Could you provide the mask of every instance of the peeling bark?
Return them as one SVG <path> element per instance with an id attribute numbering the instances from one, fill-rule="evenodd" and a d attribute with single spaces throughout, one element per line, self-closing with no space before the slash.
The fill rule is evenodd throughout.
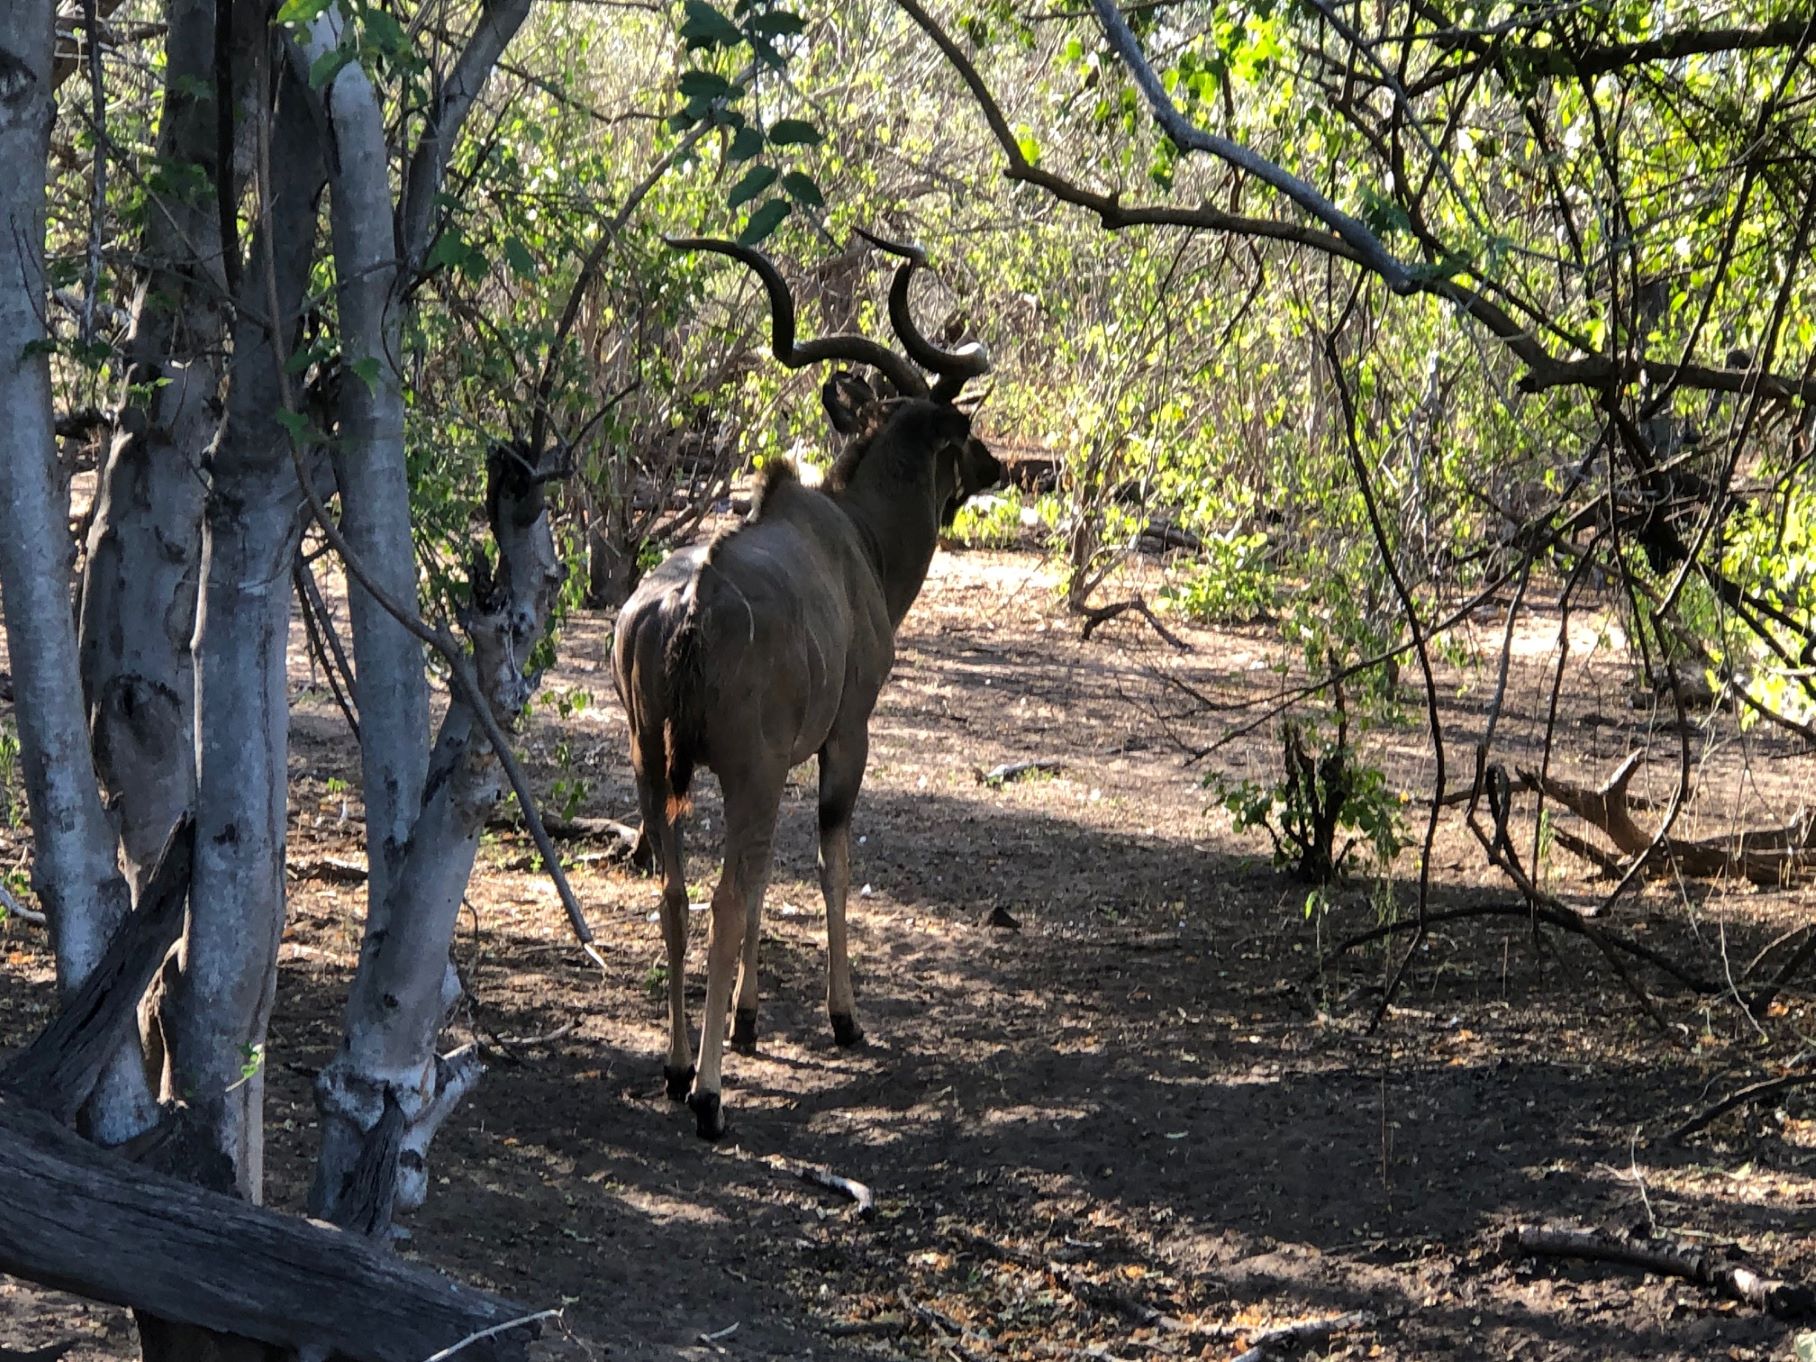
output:
<path id="1" fill-rule="evenodd" d="M 123 859 L 136 898 L 170 826 L 188 809 L 194 795 L 192 634 L 194 627 L 203 499 L 201 456 L 218 427 L 226 286 L 213 185 L 232 168 L 218 165 L 214 89 L 215 3 L 211 0 L 168 0 L 166 66 L 156 150 L 161 162 L 197 166 L 199 191 L 162 193 L 147 218 L 140 252 L 150 263 L 133 302 L 123 400 L 115 419 L 116 432 L 99 479 L 82 592 L 80 620 L 82 682 L 97 764 L 118 824 Z"/>
<path id="2" fill-rule="evenodd" d="M 322 171 L 317 134 L 298 82 L 281 78 L 272 127 L 272 191 L 268 222 L 256 232 L 245 278 L 246 307 L 234 327 L 234 358 L 225 421 L 211 458 L 201 562 L 201 595 L 195 631 L 197 792 L 195 864 L 190 916 L 166 993 L 161 1027 L 167 1048 L 164 1095 L 187 1097 L 206 1113 L 207 1139 L 233 1165 L 238 1193 L 257 1202 L 263 1189 L 263 1047 L 276 981 L 276 954 L 284 917 L 288 710 L 285 691 L 290 569 L 300 535 L 302 495 L 284 428 L 274 419 L 282 404 L 278 349 L 266 324 L 274 291 L 281 327 L 291 330 L 312 259 Z"/>
<path id="3" fill-rule="evenodd" d="M 460 991 L 447 954 L 481 834 L 503 791 L 502 772 L 472 710 L 456 695 L 440 729 L 423 801 L 390 894 L 370 922 L 348 1007 L 343 1047 L 317 1079 L 317 1102 L 322 1115 L 323 1149 L 310 1202 L 312 1213 L 381 1230 L 386 1218 L 352 1194 L 361 1182 L 362 1150 L 379 1139 L 388 1105 L 397 1105 L 405 1124 L 395 1163 L 395 1207 L 406 1211 L 420 1205 L 426 1190 L 426 1149 L 434 1133 L 481 1072 L 471 1051 L 438 1059 L 434 1042 Z M 500 723 L 512 722 L 532 695 L 535 681 L 524 672 L 530 653 L 541 638 L 564 573 L 547 522 L 541 485 L 549 470 L 531 465 L 520 448 L 500 447 L 492 452 L 488 509 L 501 555 L 497 569 L 475 564 L 474 607 L 465 618 L 479 680 Z M 391 1185 L 380 1180 L 369 1192 L 391 1196 Z"/>
<path id="4" fill-rule="evenodd" d="M 0 13 L 0 264 L 0 414 L 10 438 L 10 451 L 0 462 L 0 503 L 8 507 L 8 532 L 0 537 L 0 572 L 24 777 L 34 844 L 33 879 L 50 922 L 61 990 L 68 997 L 88 977 L 128 908 L 128 889 L 115 864 L 115 840 L 102 806 L 81 703 L 76 635 L 71 612 L 67 492 L 57 463 L 44 323 L 45 178 L 52 116 L 49 76 L 53 40 L 51 7 L 21 5 Z M 150 1094 L 134 1056 L 124 1054 L 107 1070 L 91 1131 L 99 1140 L 123 1140 L 150 1122 Z"/>

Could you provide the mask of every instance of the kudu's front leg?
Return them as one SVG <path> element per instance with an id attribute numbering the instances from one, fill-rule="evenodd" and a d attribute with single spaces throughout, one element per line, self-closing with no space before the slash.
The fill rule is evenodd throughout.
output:
<path id="1" fill-rule="evenodd" d="M 828 950 L 827 1005 L 835 1043 L 843 1048 L 861 1043 L 864 1034 L 856 1021 L 848 954 L 846 906 L 850 877 L 850 822 L 867 761 L 867 731 L 860 727 L 855 734 L 830 740 L 820 753 L 819 848 L 819 878 L 826 909 Z"/>
<path id="2" fill-rule="evenodd" d="M 727 1016 L 730 1006 L 734 972 L 738 964 L 747 922 L 759 913 L 770 867 L 774 831 L 782 793 L 782 776 L 754 784 L 721 776 L 725 797 L 726 842 L 724 870 L 711 903 L 708 942 L 708 981 L 698 1069 L 687 1103 L 695 1115 L 698 1133 L 703 1139 L 719 1140 L 726 1128 L 722 1110 L 721 1074 Z"/>

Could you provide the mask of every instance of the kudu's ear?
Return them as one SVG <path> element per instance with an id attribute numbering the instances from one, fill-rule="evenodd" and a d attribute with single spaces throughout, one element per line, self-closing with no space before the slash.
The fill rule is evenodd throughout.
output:
<path id="1" fill-rule="evenodd" d="M 844 435 L 854 435 L 864 428 L 867 411 L 878 401 L 875 392 L 865 380 L 847 370 L 837 370 L 822 386 L 821 394 L 824 407 L 835 430 Z"/>

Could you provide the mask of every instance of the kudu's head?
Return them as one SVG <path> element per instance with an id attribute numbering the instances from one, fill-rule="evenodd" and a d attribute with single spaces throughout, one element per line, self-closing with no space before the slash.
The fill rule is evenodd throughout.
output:
<path id="1" fill-rule="evenodd" d="M 822 400 L 832 425 L 845 441 L 826 482 L 835 491 L 849 483 L 869 451 L 897 435 L 910 437 L 915 445 L 932 449 L 942 524 L 950 524 L 964 500 L 1005 480 L 1003 467 L 971 429 L 971 417 L 957 405 L 965 383 L 990 371 L 988 352 L 975 342 L 953 351 L 940 348 L 925 337 L 914 323 L 908 304 L 908 290 L 915 271 L 926 262 L 922 248 L 890 241 L 859 229 L 867 241 L 900 258 L 889 293 L 889 320 L 907 356 L 857 334 L 836 334 L 796 343 L 796 309 L 791 290 L 772 261 L 757 249 L 717 238 L 665 238 L 669 246 L 682 250 L 703 250 L 726 255 L 748 266 L 764 285 L 771 306 L 772 352 L 786 366 L 799 369 L 815 363 L 841 362 L 868 366 L 880 375 L 874 383 L 844 368 L 834 373 L 822 387 Z"/>
<path id="2" fill-rule="evenodd" d="M 924 399 L 880 396 L 868 382 L 847 370 L 839 370 L 822 387 L 822 401 L 832 426 L 847 442 L 827 477 L 827 486 L 835 491 L 846 485 L 874 443 L 898 433 L 935 449 L 935 481 L 942 525 L 950 525 L 960 507 L 970 497 L 1004 482 L 1004 468 L 982 441 L 972 433 L 970 415 L 953 404 Z"/>

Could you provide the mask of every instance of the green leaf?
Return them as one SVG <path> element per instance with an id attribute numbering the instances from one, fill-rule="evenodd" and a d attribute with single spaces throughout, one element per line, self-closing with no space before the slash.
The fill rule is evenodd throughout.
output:
<path id="1" fill-rule="evenodd" d="M 379 375 L 379 360 L 373 356 L 365 356 L 350 363 L 347 367 L 364 382 L 371 392 L 376 393 L 378 389 Z"/>
<path id="2" fill-rule="evenodd" d="M 778 48 L 766 38 L 754 32 L 748 36 L 748 42 L 757 59 L 774 70 L 781 71 L 786 67 L 786 59 Z"/>
<path id="3" fill-rule="evenodd" d="M 354 52 L 349 48 L 342 46 L 324 53 L 312 63 L 309 74 L 309 81 L 312 88 L 319 90 L 325 88 L 354 57 Z"/>
<path id="4" fill-rule="evenodd" d="M 739 28 L 704 0 L 685 0 L 685 18 L 680 30 L 680 34 L 688 48 L 735 46 L 743 41 L 743 34 Z"/>
<path id="5" fill-rule="evenodd" d="M 409 43 L 404 27 L 391 15 L 375 7 L 365 10 L 362 20 L 366 39 L 374 47 L 388 55 L 396 56 L 408 51 Z"/>
<path id="6" fill-rule="evenodd" d="M 745 125 L 732 139 L 726 153 L 727 159 L 735 163 L 748 160 L 760 153 L 766 144 L 766 139 L 762 130 L 754 125 Z"/>
<path id="7" fill-rule="evenodd" d="M 681 75 L 678 82 L 679 91 L 691 100 L 710 100 L 735 97 L 742 92 L 739 88 L 724 77 L 713 72 L 701 70 L 690 70 Z"/>
<path id="8" fill-rule="evenodd" d="M 807 22 L 798 15 L 782 10 L 771 10 L 754 16 L 747 25 L 751 31 L 773 37 L 795 36 L 803 32 Z"/>
<path id="9" fill-rule="evenodd" d="M 784 198 L 772 198 L 751 214 L 738 239 L 741 244 L 756 245 L 773 233 L 791 211 L 792 205 Z"/>
<path id="10" fill-rule="evenodd" d="M 819 130 L 805 120 L 789 118 L 777 121 L 769 130 L 769 140 L 777 145 L 813 145 L 821 142 L 823 137 Z"/>
<path id="11" fill-rule="evenodd" d="M 535 259 L 521 239 L 515 235 L 507 235 L 503 244 L 506 259 L 511 267 L 518 275 L 527 279 L 537 277 L 537 267 Z"/>
<path id="12" fill-rule="evenodd" d="M 470 253 L 470 248 L 461 236 L 457 228 L 451 227 L 436 238 L 425 262 L 425 270 L 430 271 L 460 265 Z"/>
<path id="13" fill-rule="evenodd" d="M 825 202 L 821 192 L 812 178 L 801 171 L 792 171 L 782 177 L 781 182 L 782 188 L 797 202 L 810 207 L 823 207 Z"/>
<path id="14" fill-rule="evenodd" d="M 328 6 L 331 0 L 285 0 L 275 17 L 279 24 L 302 25 L 311 22 L 322 14 Z"/>
<path id="15" fill-rule="evenodd" d="M 779 172 L 773 167 L 758 165 L 745 174 L 731 190 L 727 198 L 728 207 L 735 209 L 754 199 L 776 181 Z"/>
<path id="16" fill-rule="evenodd" d="M 309 423 L 306 417 L 301 413 L 285 409 L 279 409 L 274 414 L 274 418 L 293 439 L 299 443 L 306 442 L 309 431 Z"/>

